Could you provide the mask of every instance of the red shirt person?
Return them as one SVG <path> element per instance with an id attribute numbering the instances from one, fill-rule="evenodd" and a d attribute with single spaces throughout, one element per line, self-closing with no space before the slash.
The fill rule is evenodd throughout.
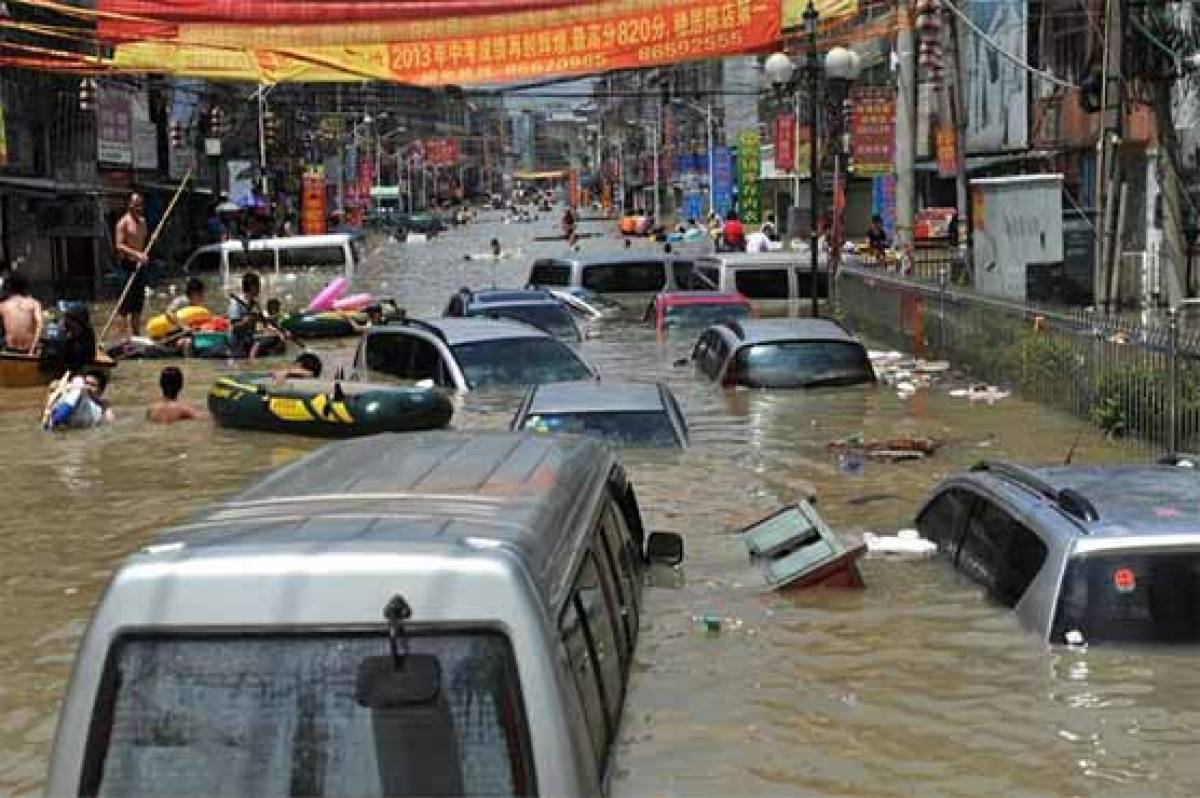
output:
<path id="1" fill-rule="evenodd" d="M 725 223 L 722 229 L 722 237 L 726 249 L 735 250 L 744 250 L 746 245 L 745 231 L 736 211 L 730 211 L 727 216 Z"/>

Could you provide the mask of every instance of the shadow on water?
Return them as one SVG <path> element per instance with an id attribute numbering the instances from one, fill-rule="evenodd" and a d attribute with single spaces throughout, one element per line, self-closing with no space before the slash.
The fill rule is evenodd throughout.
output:
<path id="1" fill-rule="evenodd" d="M 903 401 L 886 387 L 794 392 L 723 391 L 673 363 L 688 353 L 695 336 L 675 333 L 661 344 L 645 326 L 596 326 L 580 351 L 609 378 L 667 381 L 690 418 L 693 446 L 685 452 L 625 451 L 650 528 L 683 531 L 689 540 L 685 581 L 677 590 L 652 590 L 616 760 L 613 793 L 620 795 L 1189 795 L 1200 792 L 1200 764 L 1192 754 L 1200 715 L 1200 677 L 1190 655 L 1122 651 L 1048 652 L 939 563 L 868 560 L 863 592 L 822 590 L 789 596 L 764 593 L 733 531 L 813 488 L 825 516 L 839 529 L 890 532 L 908 523 L 931 484 L 985 456 L 1058 463 L 1082 428 L 1075 419 L 1013 398 L 991 407 L 969 405 L 938 387 Z M 142 406 L 155 392 L 159 363 L 125 363 L 110 388 L 120 420 L 111 430 L 50 436 L 33 430 L 42 392 L 6 391 L 0 399 L 0 438 L 5 442 L 0 557 L 0 794 L 34 795 L 40 790 L 58 704 L 85 621 L 114 565 L 161 529 L 320 444 L 314 441 L 214 430 L 206 425 L 155 428 L 142 421 Z M 440 313 L 450 293 L 463 286 L 522 286 L 532 258 L 563 253 L 562 243 L 531 240 L 552 230 L 552 221 L 510 227 L 488 220 L 425 244 L 382 243 L 364 270 L 362 289 L 397 296 L 413 315 Z M 897 466 L 868 462 L 860 475 L 843 474 L 826 444 L 859 431 L 869 438 L 917 435 L 937 438 L 944 447 L 929 460 Z M 461 429 L 507 429 L 520 391 L 469 395 L 453 422 Z M 226 363 L 188 362 L 186 398 L 198 403 Z M 1077 462 L 1117 459 L 1122 454 L 1088 429 L 1075 455 Z M 463 252 L 484 252 L 492 236 L 522 256 L 494 264 L 463 260 Z M 337 343 L 318 347 L 332 364 L 350 362 L 354 346 Z M 707 612 L 722 618 L 720 633 L 707 635 L 694 619 Z M 584 251 L 620 247 L 614 238 L 585 240 Z"/>

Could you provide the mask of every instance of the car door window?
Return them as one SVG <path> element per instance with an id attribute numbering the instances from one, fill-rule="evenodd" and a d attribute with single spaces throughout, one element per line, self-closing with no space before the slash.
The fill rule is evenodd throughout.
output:
<path id="1" fill-rule="evenodd" d="M 392 333 L 384 333 L 369 336 L 366 343 L 366 367 L 371 370 L 400 377 L 406 373 L 412 358 L 412 351 L 416 341 L 415 336 Z"/>
<path id="2" fill-rule="evenodd" d="M 600 678 L 591 653 L 581 613 L 573 597 L 568 603 L 561 617 L 559 629 L 579 699 L 583 709 L 589 738 L 598 770 L 602 772 L 608 736 L 608 728 L 601 692 Z"/>
<path id="3" fill-rule="evenodd" d="M 605 508 L 602 524 L 604 543 L 613 562 L 620 584 L 621 612 L 625 621 L 631 648 L 636 641 L 639 625 L 640 592 L 641 578 L 637 553 L 625 524 L 614 504 L 610 500 Z"/>
<path id="4" fill-rule="evenodd" d="M 958 568 L 987 589 L 990 597 L 1006 607 L 1015 607 L 1046 559 L 1047 547 L 1039 537 L 993 501 L 981 498 L 971 511 L 958 556 Z"/>
<path id="5" fill-rule="evenodd" d="M 673 280 L 676 288 L 687 290 L 694 290 L 700 287 L 700 283 L 695 276 L 694 264 L 690 261 L 674 261 L 671 265 Z"/>
<path id="6" fill-rule="evenodd" d="M 622 664 L 618 636 L 618 614 L 613 611 L 612 598 L 601 579 L 599 566 L 593 552 L 589 550 L 575 583 L 575 597 L 579 610 L 582 614 L 595 665 L 600 676 L 601 692 L 611 730 L 616 730 L 623 694 Z"/>
<path id="7" fill-rule="evenodd" d="M 960 488 L 952 488 L 943 492 L 933 499 L 917 519 L 917 528 L 923 537 L 936 543 L 940 553 L 954 558 L 965 518 L 974 498 L 973 494 Z"/>

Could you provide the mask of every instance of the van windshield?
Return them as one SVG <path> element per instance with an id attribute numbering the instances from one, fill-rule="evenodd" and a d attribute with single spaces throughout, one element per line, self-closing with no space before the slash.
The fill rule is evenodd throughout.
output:
<path id="1" fill-rule="evenodd" d="M 526 795 L 534 792 L 528 733 L 511 646 L 502 634 L 459 632 L 409 636 L 411 653 L 435 656 L 441 672 L 437 693 L 417 703 L 385 708 L 362 706 L 359 689 L 364 659 L 388 655 L 386 634 L 235 635 L 137 638 L 121 640 L 109 661 L 88 748 L 82 795 L 361 796 L 451 794 L 474 795 Z"/>
<path id="2" fill-rule="evenodd" d="M 874 374 L 864 349 L 859 343 L 836 341 L 783 341 L 746 346 L 737 351 L 726 380 L 753 387 L 812 387 L 856 384 L 874 381 Z"/>
<path id="3" fill-rule="evenodd" d="M 1120 642 L 1200 644 L 1200 551 L 1176 551 L 1102 553 L 1075 557 L 1069 563 L 1065 573 L 1051 638 L 1054 643 L 1071 642 L 1077 632 L 1086 643 Z"/>
<path id="4" fill-rule="evenodd" d="M 562 381 L 588 380 L 594 378 L 589 369 L 567 346 L 551 337 L 490 340 L 458 345 L 452 349 L 470 386 L 477 389 L 488 386 L 513 385 L 528 385 Z"/>

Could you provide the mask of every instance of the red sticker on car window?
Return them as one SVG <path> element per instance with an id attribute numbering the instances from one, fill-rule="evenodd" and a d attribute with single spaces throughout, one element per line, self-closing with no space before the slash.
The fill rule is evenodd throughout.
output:
<path id="1" fill-rule="evenodd" d="M 1125 593 L 1131 592 L 1136 589 L 1136 576 L 1131 568 L 1123 567 L 1116 570 L 1113 574 L 1113 582 L 1115 587 L 1118 592 Z"/>

